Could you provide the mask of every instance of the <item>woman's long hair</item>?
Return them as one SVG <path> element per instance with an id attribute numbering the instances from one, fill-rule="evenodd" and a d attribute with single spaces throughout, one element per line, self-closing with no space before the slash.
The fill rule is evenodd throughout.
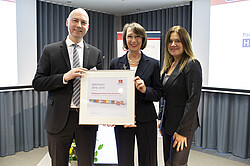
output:
<path id="1" fill-rule="evenodd" d="M 193 52 L 192 48 L 191 41 L 190 37 L 188 33 L 183 27 L 178 25 L 179 26 L 174 26 L 168 30 L 168 31 L 165 38 L 164 58 L 163 67 L 161 71 L 161 74 L 168 70 L 174 61 L 174 57 L 169 53 L 168 48 L 168 42 L 169 44 L 171 34 L 174 32 L 178 33 L 182 44 L 183 46 L 184 51 L 183 56 L 180 63 L 181 63 L 180 66 L 181 66 L 179 70 L 182 71 L 184 68 L 189 58 L 193 59 L 192 60 L 196 59 Z"/>

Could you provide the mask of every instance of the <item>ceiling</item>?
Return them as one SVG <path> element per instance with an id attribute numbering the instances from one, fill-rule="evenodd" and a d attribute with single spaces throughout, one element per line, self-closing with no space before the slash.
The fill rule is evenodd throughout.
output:
<path id="1" fill-rule="evenodd" d="M 115 15 L 120 16 L 118 15 L 123 15 L 145 11 L 155 10 L 156 9 L 165 8 L 187 4 L 192 0 L 43 0 L 43 1 L 55 3 L 59 4 L 68 5 L 66 6 L 80 7 L 91 10 L 101 12 Z"/>

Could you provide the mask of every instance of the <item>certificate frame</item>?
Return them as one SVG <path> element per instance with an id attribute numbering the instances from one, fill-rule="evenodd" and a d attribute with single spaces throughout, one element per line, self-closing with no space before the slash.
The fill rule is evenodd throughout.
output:
<path id="1" fill-rule="evenodd" d="M 79 125 L 98 125 L 102 124 L 123 125 L 134 125 L 135 121 L 135 88 L 133 79 L 135 75 L 135 71 L 127 70 L 91 70 L 87 71 L 81 79 L 80 101 L 79 120 Z"/>

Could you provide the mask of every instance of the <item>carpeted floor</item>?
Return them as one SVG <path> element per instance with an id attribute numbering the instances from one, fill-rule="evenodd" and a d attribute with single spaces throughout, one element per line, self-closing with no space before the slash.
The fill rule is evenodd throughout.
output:
<path id="1" fill-rule="evenodd" d="M 243 158 L 238 157 L 230 153 L 219 153 L 217 150 L 213 149 L 203 149 L 203 148 L 192 145 L 192 150 L 193 150 L 204 153 L 216 156 L 227 159 L 235 161 L 246 164 L 250 165 L 250 158 L 245 159 Z"/>

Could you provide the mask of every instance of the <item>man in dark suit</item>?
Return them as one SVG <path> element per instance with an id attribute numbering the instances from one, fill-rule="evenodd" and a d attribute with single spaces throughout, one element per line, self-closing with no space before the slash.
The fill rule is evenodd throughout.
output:
<path id="1" fill-rule="evenodd" d="M 66 25 L 69 33 L 65 40 L 45 46 L 42 56 L 38 64 L 37 70 L 32 84 L 36 91 L 48 91 L 47 110 L 45 121 L 45 127 L 48 137 L 48 148 L 50 156 L 52 159 L 52 166 L 67 166 L 69 157 L 69 149 L 74 138 L 77 146 L 76 152 L 78 157 L 78 164 L 81 166 L 91 166 L 93 162 L 96 138 L 96 134 L 98 127 L 95 125 L 78 125 L 79 115 L 79 99 L 76 103 L 72 96 L 74 92 L 78 92 L 74 97 L 75 98 L 80 95 L 79 92 L 73 88 L 73 85 L 79 87 L 79 83 L 75 84 L 75 81 L 81 77 L 87 70 L 96 69 L 101 69 L 101 58 L 102 58 L 100 50 L 86 43 L 83 38 L 87 31 L 89 26 L 89 18 L 86 11 L 80 8 L 79 8 L 72 11 L 66 21 Z M 78 64 L 81 67 L 75 67 L 75 57 L 79 57 Z"/>

